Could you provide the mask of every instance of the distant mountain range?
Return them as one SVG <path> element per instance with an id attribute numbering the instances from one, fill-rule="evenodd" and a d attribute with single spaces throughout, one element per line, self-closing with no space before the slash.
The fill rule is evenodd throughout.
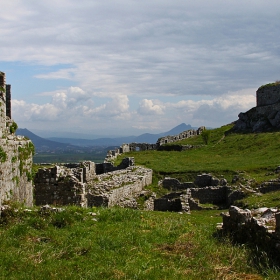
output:
<path id="1" fill-rule="evenodd" d="M 130 143 L 134 142 L 139 143 L 148 143 L 152 144 L 157 142 L 158 138 L 163 137 L 169 135 L 176 135 L 182 132 L 191 129 L 195 129 L 191 125 L 183 123 L 166 132 L 155 134 L 146 133 L 138 136 L 132 136 L 112 138 L 102 138 L 90 140 L 88 139 L 62 138 L 57 137 L 43 138 L 38 136 L 27 129 L 17 129 L 16 134 L 25 136 L 32 140 L 33 144 L 35 145 L 36 151 L 54 151 L 63 151 L 68 150 L 70 151 L 99 146 L 100 147 L 119 146 L 125 143 Z"/>
<path id="2" fill-rule="evenodd" d="M 169 135 L 176 135 L 186 130 L 192 129 L 191 125 L 187 125 L 184 123 L 182 123 L 169 131 L 157 134 L 152 134 L 148 133 L 142 134 L 138 136 L 131 136 L 112 138 L 100 138 L 91 140 L 87 139 L 62 138 L 56 137 L 52 137 L 48 138 L 49 140 L 81 146 L 119 146 L 123 144 L 124 143 L 133 143 L 131 142 L 140 143 L 148 143 L 152 144 L 157 142 L 158 138 L 163 137 Z"/>

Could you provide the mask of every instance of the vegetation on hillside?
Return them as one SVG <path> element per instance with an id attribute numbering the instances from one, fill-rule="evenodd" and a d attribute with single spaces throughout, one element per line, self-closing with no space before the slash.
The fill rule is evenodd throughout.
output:
<path id="1" fill-rule="evenodd" d="M 42 212 L 35 207 L 28 211 L 20 207 L 6 211 L 0 220 L 0 279 L 202 279 L 255 279 L 280 279 L 279 264 L 273 262 L 266 253 L 253 246 L 232 244 L 229 236 L 220 236 L 216 229 L 216 224 L 222 221 L 219 210 L 193 211 L 190 215 L 164 212 L 154 212 L 117 208 L 94 208 L 86 209 L 69 206 L 62 211 L 52 212 Z M 193 181 L 197 174 L 204 172 L 211 173 L 218 177 L 224 177 L 231 183 L 232 178 L 238 176 L 237 184 L 256 184 L 269 179 L 278 178 L 279 174 L 274 172 L 279 163 L 278 154 L 280 143 L 280 132 L 252 134 L 236 134 L 229 132 L 233 125 L 229 125 L 212 130 L 206 146 L 202 136 L 193 137 L 173 144 L 200 146 L 198 148 L 180 152 L 170 151 L 151 151 L 127 153 L 118 158 L 116 164 L 120 162 L 123 157 L 134 156 L 137 165 L 142 165 L 154 169 L 154 183 L 148 188 L 160 194 L 166 192 L 158 187 L 158 180 L 166 176 L 174 177 L 184 181 Z M 280 191 L 261 195 L 253 195 L 237 202 L 239 206 L 250 208 L 267 206 L 272 207 L 280 207 Z"/>
<path id="2" fill-rule="evenodd" d="M 27 211 L 20 209 L 15 212 L 11 210 L 0 221 L 0 230 L 1 234 L 0 245 L 0 279 L 7 279 L 134 279 L 229 279 L 264 279 L 275 279 L 280 276 L 278 272 L 261 264 L 260 257 L 266 260 L 265 255 L 253 257 L 253 251 L 245 246 L 232 245 L 228 238 L 215 238 L 215 225 L 222 220 L 217 211 L 193 211 L 191 215 L 181 215 L 177 213 L 147 212 L 117 208 L 106 209 L 102 208 L 85 209 L 76 207 L 67 207 L 65 211 L 40 213 L 37 208 Z"/>
<path id="3" fill-rule="evenodd" d="M 197 175 L 204 172 L 213 174 L 218 177 L 224 176 L 230 183 L 233 177 L 237 175 L 245 180 L 250 180 L 258 183 L 269 179 L 278 178 L 278 174 L 274 172 L 276 167 L 280 165 L 279 156 L 278 158 L 280 143 L 280 132 L 238 134 L 229 132 L 233 125 L 229 125 L 211 130 L 211 137 L 209 138 L 208 145 L 204 145 L 204 141 L 201 135 L 193 137 L 174 143 L 184 145 L 200 145 L 200 148 L 192 149 L 180 152 L 174 151 L 154 151 L 132 152 L 124 154 L 118 158 L 116 164 L 124 158 L 129 156 L 134 157 L 136 165 L 142 165 L 153 169 L 157 180 L 167 176 L 173 177 L 185 181 L 193 181 Z"/>

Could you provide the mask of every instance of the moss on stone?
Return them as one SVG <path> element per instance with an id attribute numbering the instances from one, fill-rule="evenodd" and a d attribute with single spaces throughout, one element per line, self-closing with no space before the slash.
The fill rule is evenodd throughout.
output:
<path id="1" fill-rule="evenodd" d="M 259 90 L 264 88 L 267 87 L 277 86 L 280 85 L 280 81 L 278 80 L 273 83 L 269 83 L 261 86 L 257 89 Z"/>

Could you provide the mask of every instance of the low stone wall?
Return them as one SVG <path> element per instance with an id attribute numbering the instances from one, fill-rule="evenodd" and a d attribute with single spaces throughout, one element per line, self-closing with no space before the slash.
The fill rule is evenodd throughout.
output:
<path id="1" fill-rule="evenodd" d="M 195 136 L 200 135 L 205 128 L 203 125 L 196 130 L 192 129 L 190 130 L 184 131 L 181 133 L 177 135 L 167 136 L 159 138 L 156 144 L 157 146 L 157 148 L 164 144 L 176 142 L 182 140 Z"/>
<path id="2" fill-rule="evenodd" d="M 242 190 L 232 188 L 234 187 L 227 186 L 227 182 L 224 178 L 220 179 L 214 177 L 210 174 L 202 174 L 197 176 L 194 182 L 187 182 L 181 183 L 178 179 L 166 177 L 161 183 L 162 187 L 174 192 L 154 200 L 154 210 L 161 211 L 176 211 L 173 209 L 179 209 L 181 204 L 182 210 L 176 210 L 179 211 L 184 211 L 206 209 L 199 205 L 208 203 L 218 205 L 224 205 L 222 206 L 231 205 L 235 201 L 239 199 L 244 198 L 245 194 Z"/>
<path id="3" fill-rule="evenodd" d="M 174 191 L 187 189 L 195 186 L 193 182 L 185 182 L 181 183 L 178 179 L 167 177 L 162 181 L 162 187 L 166 189 Z"/>
<path id="4" fill-rule="evenodd" d="M 154 200 L 154 211 L 163 211 L 188 212 L 190 211 L 189 202 L 188 204 L 189 197 L 189 193 L 185 192 L 174 192 L 166 195 L 160 198 Z"/>
<path id="5" fill-rule="evenodd" d="M 123 144 L 120 148 L 113 150 L 109 150 L 105 159 L 105 162 L 109 162 L 116 158 L 120 154 L 132 151 L 136 151 L 157 150 L 166 150 L 171 149 L 179 151 L 187 150 L 200 147 L 201 146 L 185 145 L 180 145 L 174 146 L 171 148 L 165 147 L 167 148 L 162 148 L 161 146 L 165 144 L 170 143 L 176 142 L 184 139 L 198 135 L 200 135 L 205 128 L 203 125 L 196 130 L 188 130 L 181 133 L 177 135 L 168 136 L 159 138 L 155 144 L 141 143 L 137 143 Z"/>
<path id="6" fill-rule="evenodd" d="M 214 187 L 196 188 L 191 188 L 190 190 L 192 199 L 193 198 L 198 199 L 200 203 L 203 203 L 222 204 L 227 202 L 228 187 L 226 186 L 222 186 L 218 187 Z"/>
<path id="7" fill-rule="evenodd" d="M 124 170 L 115 171 L 100 175 L 97 176 L 96 180 L 87 185 L 87 198 L 89 207 L 96 206 L 105 206 L 110 207 L 114 205 L 119 205 L 123 200 L 130 199 L 140 194 L 145 186 L 151 185 L 152 181 L 152 170 L 144 168 L 137 166 L 133 167 L 129 167 Z"/>
<path id="8" fill-rule="evenodd" d="M 258 188 L 259 192 L 265 194 L 263 193 L 273 192 L 271 191 L 276 191 L 280 190 L 280 181 L 278 180 L 273 180 L 266 182 L 262 183 L 260 187 Z"/>
<path id="9" fill-rule="evenodd" d="M 270 256 L 279 260 L 280 246 L 280 212 L 276 209 L 270 209 L 266 208 L 258 209 L 251 211 L 246 209 L 244 210 L 234 206 L 231 206 L 228 213 L 223 214 L 223 223 L 218 225 L 218 229 L 223 231 L 225 234 L 229 234 L 233 238 L 235 242 L 246 243 L 253 245 L 253 247 L 261 251 L 263 250 L 267 252 Z"/>
<path id="10" fill-rule="evenodd" d="M 35 186 L 35 201 L 36 205 L 43 205 L 47 204 L 58 205 L 76 205 L 84 207 L 89 206 L 105 206 L 110 207 L 114 205 L 121 204 L 123 200 L 131 198 L 140 194 L 144 187 L 152 183 L 152 170 L 135 166 L 119 169 L 129 164 L 134 164 L 133 158 L 128 158 L 123 161 L 121 165 L 114 167 L 115 171 L 108 172 L 101 174 L 96 174 L 96 169 L 94 169 L 94 163 L 88 162 L 84 162 L 80 164 L 73 164 L 65 166 L 56 166 L 52 168 L 43 169 L 39 169 L 34 180 Z"/>

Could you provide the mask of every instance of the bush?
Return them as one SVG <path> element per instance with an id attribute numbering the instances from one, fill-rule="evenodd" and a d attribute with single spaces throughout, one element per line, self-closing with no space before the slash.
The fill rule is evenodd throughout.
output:
<path id="1" fill-rule="evenodd" d="M 201 135 L 203 140 L 206 145 L 208 144 L 210 139 L 211 133 L 211 131 L 209 130 L 204 129 L 206 130 L 202 131 Z"/>
<path id="2" fill-rule="evenodd" d="M 15 133 L 18 127 L 17 123 L 13 122 L 11 126 L 10 127 L 10 133 L 13 133 L 11 134 Z"/>

